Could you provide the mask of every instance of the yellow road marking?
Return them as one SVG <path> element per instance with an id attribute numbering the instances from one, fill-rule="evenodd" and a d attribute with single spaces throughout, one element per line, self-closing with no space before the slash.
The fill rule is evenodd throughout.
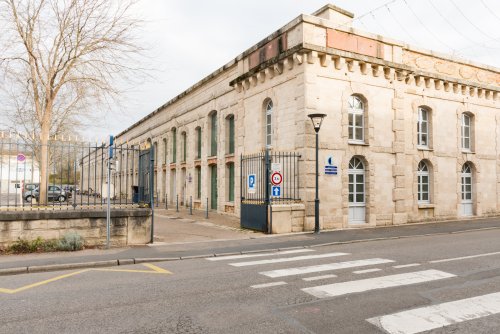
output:
<path id="1" fill-rule="evenodd" d="M 172 274 L 171 272 L 167 270 L 154 265 L 153 264 L 145 263 L 143 265 L 155 271 L 155 272 L 167 274 Z"/>
<path id="2" fill-rule="evenodd" d="M 115 269 L 97 268 L 85 269 L 70 273 L 58 276 L 42 281 L 20 287 L 16 289 L 12 289 L 0 288 L 0 293 L 13 294 L 43 285 L 63 279 L 83 273 L 91 271 L 119 272 L 139 273 L 158 274 L 173 274 L 169 271 L 164 269 L 148 263 L 141 264 L 153 270 L 146 270 L 124 269 Z"/>

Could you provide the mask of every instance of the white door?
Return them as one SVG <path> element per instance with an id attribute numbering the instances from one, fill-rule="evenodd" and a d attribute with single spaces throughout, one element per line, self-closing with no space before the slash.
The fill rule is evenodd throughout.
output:
<path id="1" fill-rule="evenodd" d="M 461 176 L 461 216 L 473 216 L 473 209 L 472 186 L 472 172 L 471 167 L 469 163 L 465 163 L 463 166 Z"/>
<path id="2" fill-rule="evenodd" d="M 365 187 L 365 173 L 364 166 L 362 162 L 359 158 L 353 157 L 349 164 L 348 174 L 349 188 L 349 215 L 348 220 L 349 224 L 364 224 L 366 220 Z"/>

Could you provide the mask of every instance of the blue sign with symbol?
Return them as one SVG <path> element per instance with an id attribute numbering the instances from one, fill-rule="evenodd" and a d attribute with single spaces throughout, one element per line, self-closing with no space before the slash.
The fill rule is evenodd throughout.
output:
<path id="1" fill-rule="evenodd" d="M 325 174 L 328 175 L 337 175 L 338 171 L 338 170 L 337 166 L 336 166 L 329 165 L 325 166 Z"/>
<path id="2" fill-rule="evenodd" d="M 281 195 L 281 187 L 279 186 L 272 186 L 272 196 L 275 197 L 280 197 Z"/>
<path id="3" fill-rule="evenodd" d="M 251 193 L 255 193 L 256 189 L 256 174 L 249 174 L 248 177 L 248 181 L 247 179 L 248 185 L 248 192 Z"/>

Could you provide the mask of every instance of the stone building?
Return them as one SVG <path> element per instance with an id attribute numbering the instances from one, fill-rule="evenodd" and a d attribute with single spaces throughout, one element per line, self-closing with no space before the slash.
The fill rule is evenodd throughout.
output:
<path id="1" fill-rule="evenodd" d="M 240 213 L 240 155 L 260 152 L 267 147 L 273 151 L 300 152 L 300 196 L 303 204 L 294 206 L 293 220 L 287 215 L 275 220 L 277 232 L 311 230 L 314 224 L 315 136 L 308 113 L 327 113 L 320 132 L 320 222 L 322 228 L 343 228 L 351 226 L 374 226 L 449 219 L 466 216 L 491 216 L 500 214 L 500 110 L 499 106 L 500 74 L 499 69 L 408 45 L 391 39 L 352 28 L 353 14 L 331 5 L 327 5 L 310 15 L 299 16 L 121 133 L 117 140 L 138 145 L 154 145 L 156 156 L 155 178 L 159 200 L 174 201 L 177 195 L 183 203 L 191 195 L 197 208 L 205 208 L 207 198 L 210 209 L 236 215 Z M 338 168 L 338 175 L 324 175 L 324 161 L 328 156 Z"/>

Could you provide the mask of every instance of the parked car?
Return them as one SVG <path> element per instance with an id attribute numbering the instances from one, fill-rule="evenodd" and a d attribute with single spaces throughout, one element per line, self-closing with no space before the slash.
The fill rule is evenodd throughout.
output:
<path id="1" fill-rule="evenodd" d="M 25 183 L 24 185 L 23 194 L 23 198 L 27 201 L 31 201 L 32 197 L 33 199 L 33 196 L 32 191 L 39 187 L 39 183 Z"/>
<path id="2" fill-rule="evenodd" d="M 58 186 L 54 186 L 50 185 L 48 188 L 47 195 L 49 201 L 55 201 L 64 202 L 67 200 L 68 196 L 66 192 Z M 27 192 L 26 192 L 24 197 L 26 201 L 31 201 L 34 197 L 38 202 L 39 200 L 39 189 L 38 187 L 31 191 Z"/>

